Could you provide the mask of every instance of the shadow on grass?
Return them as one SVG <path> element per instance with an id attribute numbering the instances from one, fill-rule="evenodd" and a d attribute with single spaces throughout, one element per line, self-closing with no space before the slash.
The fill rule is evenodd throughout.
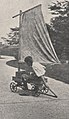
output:
<path id="1" fill-rule="evenodd" d="M 69 84 L 69 64 L 56 64 L 54 65 L 46 65 L 46 76 L 53 78 L 56 80 Z M 18 61 L 16 60 L 12 60 L 7 62 L 6 63 L 6 64 L 12 67 L 18 68 Z M 20 65 L 21 69 L 28 70 L 30 70 L 25 63 L 21 63 Z"/>
<path id="2" fill-rule="evenodd" d="M 23 62 L 18 65 L 18 61 L 16 60 L 9 60 L 11 61 L 7 61 L 6 64 L 9 66 L 16 68 L 18 68 L 19 65 L 20 67 L 20 68 L 27 71 L 31 71 L 31 69 L 26 65 L 27 64 Z"/>
<path id="3" fill-rule="evenodd" d="M 18 61 L 16 60 L 9 60 L 11 61 L 7 61 L 6 64 L 9 66 L 16 68 L 18 68 Z"/>

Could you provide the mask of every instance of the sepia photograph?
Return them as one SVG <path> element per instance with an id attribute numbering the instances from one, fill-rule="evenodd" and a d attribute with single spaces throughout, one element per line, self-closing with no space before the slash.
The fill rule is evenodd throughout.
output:
<path id="1" fill-rule="evenodd" d="M 69 0 L 0 0 L 1 1 L 0 8 L 0 68 L 0 119 L 69 119 Z"/>

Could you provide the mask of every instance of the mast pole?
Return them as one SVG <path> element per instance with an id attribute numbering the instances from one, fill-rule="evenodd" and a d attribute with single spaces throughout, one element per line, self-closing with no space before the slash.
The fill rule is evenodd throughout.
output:
<path id="1" fill-rule="evenodd" d="M 18 73 L 20 70 L 20 62 L 19 61 L 21 57 L 21 39 L 20 41 L 21 37 L 21 30 L 22 18 L 22 10 L 20 10 L 19 19 L 19 46 L 20 50 L 19 48 L 18 59 Z"/>
<path id="2" fill-rule="evenodd" d="M 13 18 L 20 16 L 19 17 L 19 45 L 21 45 L 21 39 L 20 41 L 21 38 L 21 34 L 22 36 L 21 32 L 21 28 L 22 20 L 22 13 L 23 15 L 22 10 L 20 10 L 20 13 L 12 17 Z M 19 49 L 18 58 L 18 73 L 20 70 L 20 62 L 19 62 L 21 55 L 21 48 Z"/>

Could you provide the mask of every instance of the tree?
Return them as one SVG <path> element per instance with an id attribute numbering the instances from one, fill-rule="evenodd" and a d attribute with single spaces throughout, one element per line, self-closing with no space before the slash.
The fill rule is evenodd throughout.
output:
<path id="1" fill-rule="evenodd" d="M 50 34 L 52 38 L 52 42 L 53 42 L 55 49 L 59 57 L 60 58 L 64 58 L 62 57 L 64 53 L 65 55 L 65 60 L 69 59 L 69 1 L 60 2 L 58 1 L 55 3 L 51 3 L 53 4 L 49 5 L 49 10 L 50 10 L 52 15 L 54 15 L 51 19 L 51 21 L 50 26 L 51 24 L 50 30 Z"/>
<path id="2" fill-rule="evenodd" d="M 11 30 L 9 34 L 6 35 L 8 35 L 8 39 L 7 40 L 8 44 L 13 45 L 14 44 L 18 44 L 19 42 L 19 28 L 15 27 L 17 28 L 10 28 Z"/>
<path id="3" fill-rule="evenodd" d="M 2 37 L 0 38 L 4 41 L 5 45 L 10 45 L 19 44 L 19 28 L 17 27 L 15 28 L 10 28 L 10 33 L 7 34 L 8 37 L 6 38 L 7 37 Z"/>

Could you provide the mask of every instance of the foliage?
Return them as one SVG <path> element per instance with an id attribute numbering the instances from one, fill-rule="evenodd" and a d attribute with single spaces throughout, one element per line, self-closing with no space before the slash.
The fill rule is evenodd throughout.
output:
<path id="1" fill-rule="evenodd" d="M 15 28 L 11 28 L 11 31 L 8 35 L 7 33 L 8 37 L 8 38 L 7 42 L 11 45 L 20 43 L 19 42 L 19 31 L 15 30 Z"/>
<path id="2" fill-rule="evenodd" d="M 50 9 L 52 14 L 61 16 L 65 16 L 69 15 L 69 1 L 65 1 L 61 2 L 57 1 L 56 3 L 52 3 L 52 5 L 49 5 L 49 9 Z"/>
<path id="3" fill-rule="evenodd" d="M 4 44 L 7 44 L 12 45 L 20 43 L 19 42 L 19 31 L 17 27 L 15 28 L 10 28 L 10 33 L 7 34 L 8 37 L 7 38 L 3 37 L 0 38 L 6 43 Z"/>
<path id="4" fill-rule="evenodd" d="M 52 19 L 51 17 L 51 21 L 50 26 L 51 24 L 50 30 L 50 34 L 52 38 L 53 43 L 56 51 L 58 54 L 59 58 L 67 60 L 69 59 L 69 1 L 59 2 L 57 1 L 56 3 L 52 3 L 52 5 L 49 5 L 49 8 L 52 14 L 54 15 Z"/>

